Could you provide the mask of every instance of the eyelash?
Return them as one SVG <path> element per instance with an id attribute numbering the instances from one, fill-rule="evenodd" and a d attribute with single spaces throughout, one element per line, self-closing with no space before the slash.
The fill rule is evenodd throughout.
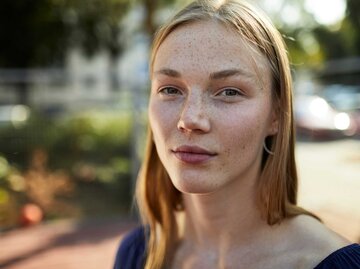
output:
<path id="1" fill-rule="evenodd" d="M 240 90 L 236 88 L 224 88 L 214 95 L 217 96 L 221 97 L 230 98 L 236 96 L 242 96 L 244 95 L 241 90 Z M 182 95 L 182 91 L 177 88 L 172 86 L 166 86 L 159 89 L 158 92 L 159 93 L 163 95 L 168 96 Z M 228 93 L 231 92 L 231 94 L 229 95 L 225 94 Z"/>
<path id="2" fill-rule="evenodd" d="M 180 93 L 181 95 L 181 91 L 175 87 L 169 86 L 164 87 L 160 88 L 158 92 L 161 94 L 168 95 L 175 95 Z M 170 89 L 174 91 L 176 91 L 176 93 L 172 92 L 174 93 L 169 93 L 168 90 Z"/>
<path id="3" fill-rule="evenodd" d="M 243 94 L 239 89 L 233 88 L 225 88 L 223 89 L 216 94 L 216 96 L 223 96 L 227 97 L 238 96 L 242 96 Z M 236 94 L 226 95 L 225 93 L 230 91 Z"/>

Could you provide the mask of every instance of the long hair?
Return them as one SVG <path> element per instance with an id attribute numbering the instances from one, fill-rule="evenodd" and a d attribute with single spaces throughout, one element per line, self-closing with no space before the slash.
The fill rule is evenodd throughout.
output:
<path id="1" fill-rule="evenodd" d="M 158 30 L 153 41 L 150 62 L 150 73 L 152 73 L 153 63 L 159 47 L 169 34 L 177 28 L 197 21 L 210 20 L 215 20 L 233 28 L 243 38 L 248 41 L 249 47 L 254 46 L 265 56 L 271 68 L 272 84 L 272 100 L 278 116 L 279 125 L 277 134 L 266 139 L 269 149 L 275 153 L 270 156 L 264 151 L 261 175 L 257 183 L 257 201 L 263 218 L 270 226 L 279 223 L 283 220 L 301 214 L 313 215 L 297 206 L 297 193 L 298 181 L 294 153 L 295 133 L 294 135 L 292 100 L 292 80 L 287 51 L 282 36 L 266 16 L 244 1 L 240 0 L 199 0 L 190 4 L 178 13 Z M 144 161 L 138 179 L 136 192 L 138 205 L 143 222 L 149 227 L 149 237 L 147 241 L 147 256 L 145 269 L 160 269 L 168 262 L 170 262 L 177 240 L 177 224 L 175 218 L 176 211 L 183 210 L 181 194 L 172 184 L 170 178 L 160 160 L 154 144 L 151 130 L 148 129 L 147 144 Z"/>

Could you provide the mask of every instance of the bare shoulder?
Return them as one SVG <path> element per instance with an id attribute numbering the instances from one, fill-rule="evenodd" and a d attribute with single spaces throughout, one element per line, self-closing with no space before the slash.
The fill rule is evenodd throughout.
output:
<path id="1" fill-rule="evenodd" d="M 352 243 L 328 228 L 324 224 L 312 217 L 304 215 L 300 215 L 288 221 L 288 227 L 287 231 L 290 232 L 290 237 L 292 242 L 295 242 L 294 247 L 299 254 L 299 264 L 298 268 L 313 268 L 329 255 L 339 249 Z"/>
<path id="2" fill-rule="evenodd" d="M 306 244 L 312 243 L 310 244 L 321 248 L 335 248 L 335 250 L 351 243 L 348 240 L 336 233 L 327 227 L 322 223 L 316 219 L 310 216 L 304 215 L 300 215 L 295 217 L 289 221 L 289 227 L 292 232 L 295 232 L 294 236 L 298 238 L 295 238 L 303 243 Z"/>

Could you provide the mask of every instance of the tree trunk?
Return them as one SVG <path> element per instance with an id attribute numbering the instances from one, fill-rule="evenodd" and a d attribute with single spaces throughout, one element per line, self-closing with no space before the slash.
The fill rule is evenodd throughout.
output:
<path id="1" fill-rule="evenodd" d="M 144 0 L 145 9 L 146 11 L 144 23 L 144 27 L 150 38 L 155 33 L 156 27 L 154 24 L 154 16 L 157 5 L 158 0 Z"/>

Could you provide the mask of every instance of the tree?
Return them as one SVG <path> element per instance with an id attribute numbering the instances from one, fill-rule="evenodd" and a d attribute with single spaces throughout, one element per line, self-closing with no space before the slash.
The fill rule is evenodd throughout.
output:
<path id="1" fill-rule="evenodd" d="M 341 23 L 341 27 L 336 31 L 334 31 L 328 28 L 323 26 L 319 26 L 314 29 L 314 33 L 320 44 L 324 52 L 326 59 L 337 59 L 347 57 L 351 57 L 360 56 L 360 2 L 357 0 L 347 0 L 347 4 L 346 15 Z"/>
<path id="2" fill-rule="evenodd" d="M 0 52 L 0 67 L 5 68 L 15 68 L 23 70 L 22 82 L 18 86 L 20 103 L 28 103 L 28 86 L 26 82 L 26 69 L 37 67 L 58 67 L 63 65 L 66 54 L 70 47 L 81 46 L 89 57 L 101 48 L 109 51 L 112 58 L 118 57 L 122 50 L 120 40 L 121 30 L 119 23 L 130 7 L 130 0 L 36 0 L 32 1 L 28 0 L 21 1 L 3 0 L 1 4 L 0 25 L 0 41 L 2 45 Z"/>
<path id="3" fill-rule="evenodd" d="M 354 43 L 355 53 L 360 56 L 360 1 L 356 0 L 347 0 L 347 17 L 352 26 L 352 28 L 354 32 Z"/>
<path id="4" fill-rule="evenodd" d="M 152 36 L 156 30 L 157 26 L 155 22 L 155 17 L 156 11 L 162 8 L 171 6 L 175 4 L 180 2 L 184 2 L 185 1 L 177 0 L 140 0 L 140 1 L 144 6 L 145 10 L 144 27 L 145 32 L 150 36 Z"/>
<path id="5" fill-rule="evenodd" d="M 356 0 L 344 0 L 347 4 L 345 17 L 339 24 L 333 25 L 322 25 L 317 22 L 312 12 L 307 9 L 305 5 L 305 0 L 278 0 L 275 8 L 269 7 L 270 14 L 276 24 L 285 35 L 291 37 L 285 39 L 287 43 L 293 63 L 297 66 L 319 67 L 323 61 L 331 59 L 356 56 L 360 56 L 360 1 Z M 259 1 L 262 2 L 269 2 L 267 1 Z"/>

